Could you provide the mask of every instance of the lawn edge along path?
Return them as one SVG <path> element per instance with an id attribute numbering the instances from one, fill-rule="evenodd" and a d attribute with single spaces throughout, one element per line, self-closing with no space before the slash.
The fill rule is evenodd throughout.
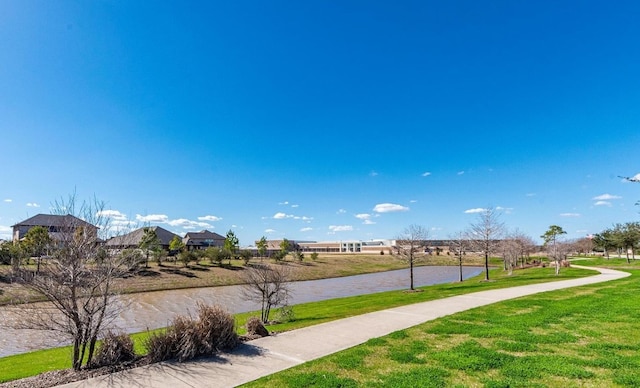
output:
<path id="1" fill-rule="evenodd" d="M 227 387 L 239 385 L 363 343 L 372 338 L 376 338 L 432 320 L 466 310 L 520 297 L 550 291 L 626 278 L 630 273 L 611 269 L 577 266 L 573 267 L 600 271 L 599 275 L 581 278 L 477 292 L 383 310 L 294 330 L 244 343 L 232 352 L 213 357 L 185 363 L 164 362 L 64 385 L 61 387 L 106 387 L 123 386 L 166 387 Z"/>

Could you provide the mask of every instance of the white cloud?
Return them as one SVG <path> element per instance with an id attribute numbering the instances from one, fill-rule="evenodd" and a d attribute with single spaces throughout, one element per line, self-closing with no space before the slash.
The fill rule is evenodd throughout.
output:
<path id="1" fill-rule="evenodd" d="M 408 202 L 412 203 L 416 203 L 419 201 L 415 200 L 411 200 Z"/>
<path id="2" fill-rule="evenodd" d="M 289 201 L 284 201 L 277 204 L 281 205 L 288 205 L 289 203 Z"/>
<path id="3" fill-rule="evenodd" d="M 611 202 L 601 200 L 594 203 L 595 206 L 612 206 Z"/>
<path id="4" fill-rule="evenodd" d="M 278 212 L 273 217 L 273 219 L 280 219 L 291 218 L 295 216 L 284 214 L 286 213 Z"/>
<path id="5" fill-rule="evenodd" d="M 373 209 L 374 212 L 380 213 L 397 212 L 402 212 L 407 211 L 410 209 L 409 208 L 398 204 L 386 203 L 382 203 L 380 204 L 376 204 L 374 208 Z"/>
<path id="6" fill-rule="evenodd" d="M 464 213 L 469 214 L 482 213 L 487 211 L 487 209 L 483 208 L 472 208 L 474 209 L 469 209 L 464 211 Z"/>
<path id="7" fill-rule="evenodd" d="M 304 221 L 308 221 L 309 222 L 313 220 L 313 217 L 302 216 L 304 217 L 300 218 Z"/>
<path id="8" fill-rule="evenodd" d="M 144 216 L 137 214 L 136 215 L 136 220 L 141 222 L 158 223 L 167 223 L 169 219 L 167 215 L 159 214 L 153 214 Z"/>
<path id="9" fill-rule="evenodd" d="M 579 217 L 582 216 L 578 213 L 561 213 L 560 216 L 563 217 Z"/>
<path id="10" fill-rule="evenodd" d="M 604 194 L 591 198 L 594 200 L 600 201 L 604 201 L 616 199 L 621 199 L 622 197 L 616 195 L 612 195 L 607 193 L 608 194 Z"/>
<path id="11" fill-rule="evenodd" d="M 640 182 L 640 173 L 637 174 L 631 177 L 621 177 L 623 183 L 634 182 Z"/>
<path id="12" fill-rule="evenodd" d="M 310 227 L 306 227 L 299 230 L 302 232 L 312 231 L 314 229 Z"/>
<path id="13" fill-rule="evenodd" d="M 293 208 L 297 208 L 300 206 L 297 204 L 292 204 L 291 207 Z"/>
<path id="14" fill-rule="evenodd" d="M 371 215 L 366 213 L 362 213 L 360 214 L 356 214 L 355 217 L 363 221 L 363 224 L 367 225 L 371 225 L 376 224 L 375 222 L 370 219 L 373 216 Z"/>
<path id="15" fill-rule="evenodd" d="M 466 172 L 464 171 L 460 171 L 456 174 L 458 175 L 462 175 Z"/>
<path id="16" fill-rule="evenodd" d="M 379 175 L 378 172 L 374 171 L 372 171 L 368 174 L 372 177 L 374 177 Z"/>
<path id="17" fill-rule="evenodd" d="M 272 229 L 267 229 L 263 232 L 269 234 L 276 232 L 276 230 Z"/>
<path id="18" fill-rule="evenodd" d="M 96 216 L 101 217 L 112 218 L 110 219 L 121 221 L 127 220 L 127 216 L 119 211 L 117 210 L 103 210 L 96 213 Z"/>
<path id="19" fill-rule="evenodd" d="M 348 212 L 344 209 L 339 209 L 337 212 L 337 214 L 344 214 Z"/>
<path id="20" fill-rule="evenodd" d="M 341 226 L 334 225 L 330 225 L 329 228 L 332 232 L 336 232 L 351 231 L 353 230 L 353 227 L 349 225 L 339 225 Z"/>
<path id="21" fill-rule="evenodd" d="M 8 198 L 6 199 L 5 199 L 2 201 L 9 203 L 10 203 L 14 200 Z"/>
<path id="22" fill-rule="evenodd" d="M 425 173 L 421 174 L 421 176 L 426 177 L 431 175 L 433 173 L 429 172 L 423 172 Z"/>
<path id="23" fill-rule="evenodd" d="M 203 222 L 194 221 L 182 218 L 181 219 L 171 220 L 167 222 L 170 225 L 176 227 L 181 227 L 185 229 L 189 229 L 213 227 L 209 223 Z"/>
<path id="24" fill-rule="evenodd" d="M 29 207 L 33 207 L 37 208 L 41 206 L 40 205 L 36 203 L 27 203 L 26 206 Z"/>
<path id="25" fill-rule="evenodd" d="M 220 217 L 215 216 L 211 215 L 205 215 L 207 216 L 197 217 L 198 220 L 203 221 L 213 221 L 213 222 L 222 220 L 222 218 Z"/>
<path id="26" fill-rule="evenodd" d="M 536 193 L 527 193 L 526 195 L 527 197 L 531 197 L 536 196 Z"/>

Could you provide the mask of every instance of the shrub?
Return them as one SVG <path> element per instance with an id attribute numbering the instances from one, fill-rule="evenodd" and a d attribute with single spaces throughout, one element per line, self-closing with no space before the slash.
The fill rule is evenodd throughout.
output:
<path id="1" fill-rule="evenodd" d="M 108 331 L 98 349 L 92 365 L 96 367 L 115 365 L 121 363 L 134 360 L 136 357 L 134 349 L 134 344 L 132 340 L 128 335 L 123 333 L 117 334 L 111 331 Z"/>
<path id="2" fill-rule="evenodd" d="M 275 319 L 279 322 L 291 322 L 295 320 L 295 314 L 291 305 L 283 305 L 278 311 L 277 318 Z"/>
<path id="3" fill-rule="evenodd" d="M 316 261 L 317 260 L 319 256 L 317 252 L 313 252 L 313 254 L 312 252 L 310 256 L 312 260 L 312 261 Z"/>
<path id="4" fill-rule="evenodd" d="M 203 355 L 211 355 L 223 350 L 229 350 L 237 345 L 238 339 L 235 329 L 235 322 L 233 317 L 221 308 L 217 306 L 209 306 L 199 303 L 198 308 L 198 319 L 195 320 L 186 316 L 177 316 L 165 332 L 151 334 L 145 342 L 145 347 L 148 353 L 148 357 L 151 362 L 157 362 L 172 359 L 176 359 L 181 362 Z"/>
<path id="5" fill-rule="evenodd" d="M 199 302 L 198 307 L 199 316 L 198 325 L 198 331 L 202 339 L 205 346 L 203 350 L 208 353 L 214 353 L 217 351 L 224 351 L 232 349 L 238 344 L 238 337 L 235 328 L 235 318 L 219 306 L 208 306 Z"/>
<path id="6" fill-rule="evenodd" d="M 197 257 L 195 253 L 191 251 L 182 251 L 184 252 L 180 252 L 178 256 L 180 261 L 182 262 L 185 267 L 187 267 L 191 261 L 197 261 Z"/>
<path id="7" fill-rule="evenodd" d="M 146 351 L 148 360 L 152 363 L 163 361 L 175 358 L 175 350 L 174 352 L 175 341 L 168 329 L 161 332 L 152 333 L 145 339 L 143 344 Z"/>
<path id="8" fill-rule="evenodd" d="M 247 334 L 250 335 L 257 335 L 262 337 L 269 336 L 269 333 L 263 324 L 260 318 L 253 316 L 247 320 L 246 326 Z"/>

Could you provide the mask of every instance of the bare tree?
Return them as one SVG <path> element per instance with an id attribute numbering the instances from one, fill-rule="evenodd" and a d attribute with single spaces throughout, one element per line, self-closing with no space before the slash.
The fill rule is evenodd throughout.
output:
<path id="1" fill-rule="evenodd" d="M 517 266 L 517 263 L 522 251 L 521 239 L 520 241 L 517 231 L 513 231 L 508 233 L 505 238 L 501 240 L 499 248 L 502 254 L 503 259 L 504 263 L 504 270 L 508 271 L 508 274 L 511 275 L 515 266 Z"/>
<path id="2" fill-rule="evenodd" d="M 73 345 L 72 367 L 76 370 L 80 370 L 84 359 L 90 365 L 98 337 L 118 313 L 117 303 L 111 303 L 113 294 L 112 286 L 114 279 L 122 275 L 126 270 L 119 258 L 104 255 L 98 239 L 98 229 L 104 234 L 108 227 L 108 219 L 103 215 L 104 204 L 94 199 L 91 203 L 84 202 L 77 207 L 75 193 L 66 200 L 56 201 L 53 205 L 53 212 L 60 222 L 51 236 L 55 242 L 50 249 L 50 257 L 37 273 L 27 266 L 19 265 L 13 273 L 16 280 L 26 287 L 44 296 L 50 303 L 45 306 L 25 304 L 16 307 L 22 317 L 21 328 L 57 331 L 70 338 Z"/>
<path id="3" fill-rule="evenodd" d="M 261 307 L 261 321 L 268 324 L 271 308 L 286 305 L 288 300 L 290 290 L 289 285 L 290 280 L 288 268 L 283 266 L 271 266 L 263 264 L 259 264 L 244 270 L 242 275 L 245 283 L 243 287 L 243 296 L 248 300 L 260 303 Z"/>
<path id="4" fill-rule="evenodd" d="M 463 232 L 457 232 L 449 237 L 450 246 L 449 247 L 449 251 L 453 253 L 457 257 L 459 266 L 459 281 L 462 282 L 463 280 L 463 257 L 469 249 L 469 242 L 467 234 Z"/>
<path id="5" fill-rule="evenodd" d="M 410 290 L 415 290 L 414 285 L 414 266 L 416 262 L 424 257 L 424 253 L 427 246 L 428 233 L 427 229 L 419 225 L 412 224 L 404 230 L 402 234 L 397 237 L 394 251 L 401 259 L 409 264 L 410 274 Z"/>
<path id="6" fill-rule="evenodd" d="M 566 246 L 562 244 L 558 237 L 566 233 L 562 227 L 555 225 L 551 225 L 549 228 L 541 237 L 544 240 L 545 244 L 544 244 L 547 249 L 549 258 L 555 261 L 556 268 L 555 272 L 557 276 L 560 270 L 561 262 L 566 256 Z"/>
<path id="7" fill-rule="evenodd" d="M 485 259 L 485 280 L 489 281 L 489 256 L 497 250 L 500 242 L 499 240 L 502 236 L 504 232 L 504 225 L 500 220 L 501 213 L 492 206 L 479 213 L 477 222 L 471 224 L 469 232 L 469 238 L 473 245 L 475 250 L 482 253 Z"/>

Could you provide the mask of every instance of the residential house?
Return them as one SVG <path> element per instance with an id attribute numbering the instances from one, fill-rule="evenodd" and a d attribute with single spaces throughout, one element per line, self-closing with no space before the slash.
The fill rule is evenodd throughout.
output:
<path id="1" fill-rule="evenodd" d="M 113 237 L 106 241 L 105 246 L 109 249 L 129 249 L 138 248 L 143 237 L 146 229 L 151 229 L 155 232 L 163 249 L 168 251 L 171 240 L 175 237 L 181 237 L 176 234 L 158 226 L 150 226 L 137 229 L 129 233 L 119 236 Z"/>
<path id="2" fill-rule="evenodd" d="M 204 230 L 199 232 L 190 232 L 185 235 L 182 240 L 185 245 L 189 250 L 200 249 L 205 249 L 209 247 L 223 247 L 226 238 L 218 234 L 207 230 Z"/>
<path id="3" fill-rule="evenodd" d="M 52 239 L 57 240 L 63 240 L 65 236 L 78 230 L 78 228 L 83 228 L 97 238 L 97 233 L 98 227 L 91 224 L 72 215 L 60 215 L 38 214 L 12 226 L 13 230 L 13 241 L 16 242 L 24 238 L 28 231 L 36 226 L 40 226 L 47 229 Z"/>

